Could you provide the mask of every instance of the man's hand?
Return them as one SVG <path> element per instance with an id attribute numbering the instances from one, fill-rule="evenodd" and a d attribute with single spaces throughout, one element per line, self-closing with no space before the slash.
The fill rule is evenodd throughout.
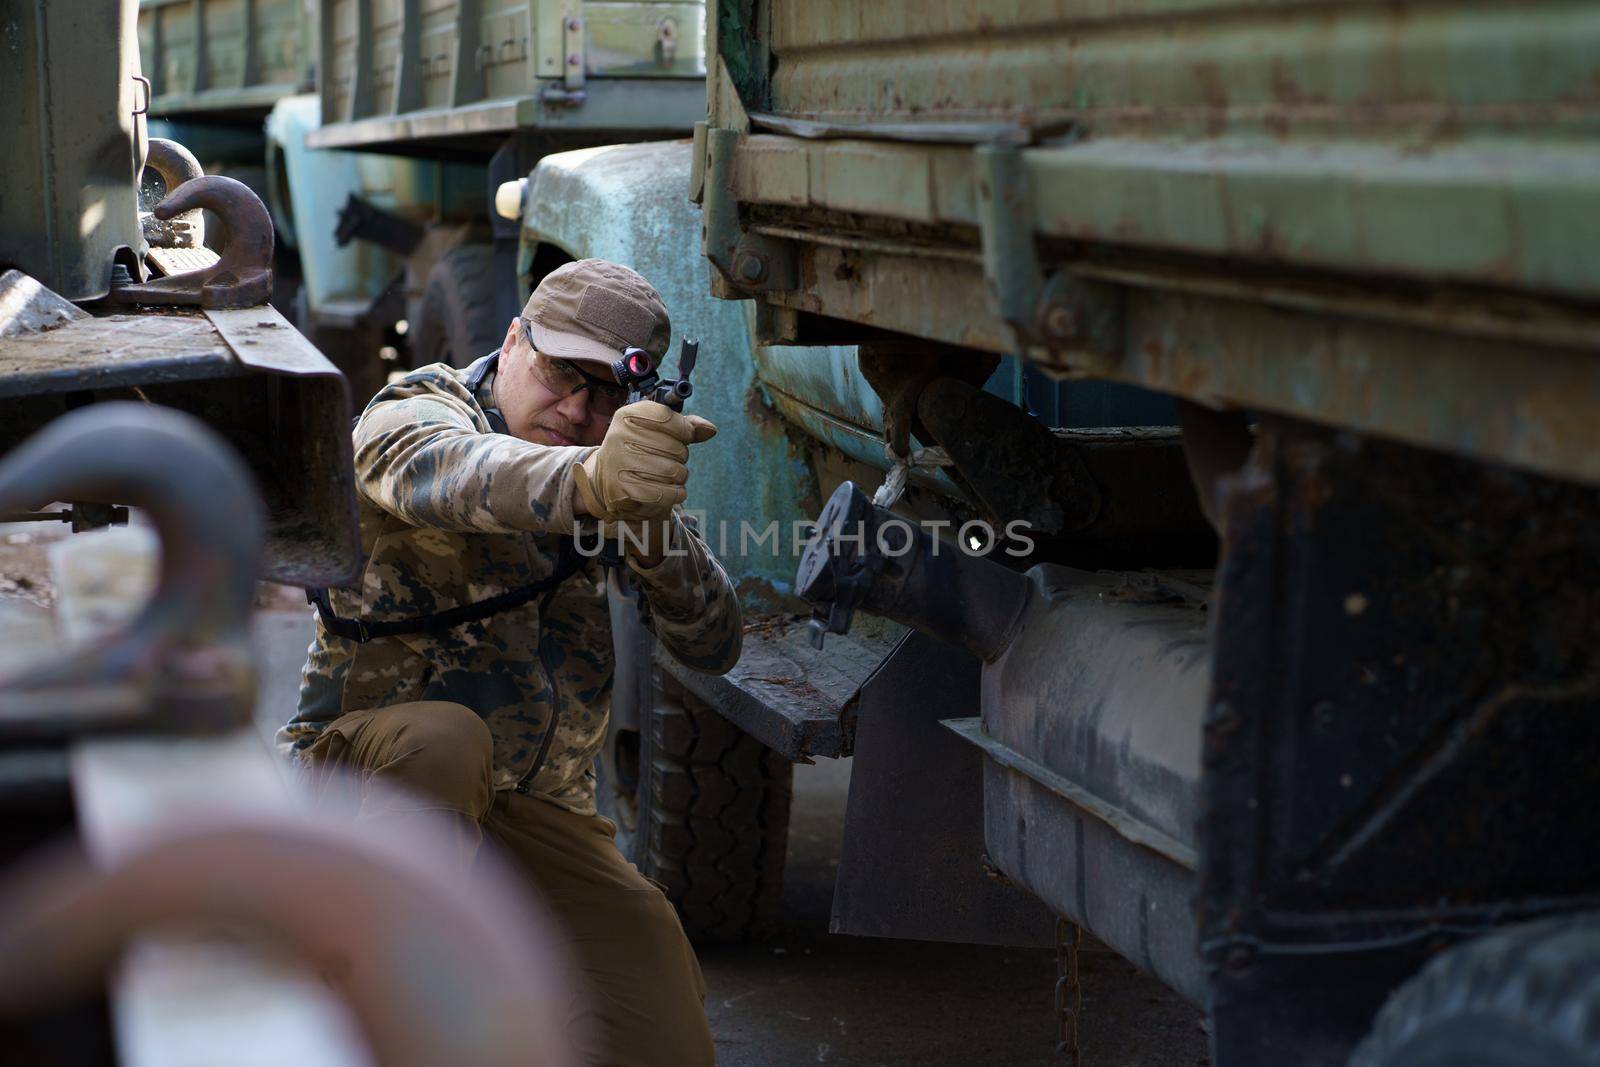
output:
<path id="1" fill-rule="evenodd" d="M 626 405 L 617 411 L 600 446 L 572 470 L 582 506 L 591 515 L 610 522 L 665 518 L 686 496 L 688 446 L 708 440 L 717 433 L 714 425 L 702 417 L 681 414 L 658 402 L 646 400 Z"/>

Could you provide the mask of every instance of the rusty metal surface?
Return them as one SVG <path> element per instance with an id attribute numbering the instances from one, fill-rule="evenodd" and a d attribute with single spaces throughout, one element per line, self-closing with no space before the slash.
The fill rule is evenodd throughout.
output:
<path id="1" fill-rule="evenodd" d="M 1596 151 L 1584 143 L 1554 142 L 1532 150 L 1521 143 L 1439 143 L 1422 152 L 1381 141 L 1327 147 L 1265 140 L 1150 140 L 1106 136 L 1053 147 L 1008 147 L 1030 192 L 1016 207 L 1040 237 L 1203 255 L 1219 255 L 1299 269 L 1437 279 L 1590 297 L 1600 288 L 1600 277 L 1580 254 L 1598 186 L 1588 180 L 1595 167 Z M 744 137 L 732 152 L 733 192 L 740 202 L 781 208 L 800 225 L 818 211 L 860 212 L 885 219 L 947 228 L 926 233 L 932 255 L 973 250 L 983 218 L 979 160 L 986 149 L 880 143 L 858 140 L 820 141 L 763 134 Z"/>
<path id="2" fill-rule="evenodd" d="M 521 0 L 486 9 L 479 4 L 445 0 L 426 9 L 397 4 L 374 8 L 354 0 L 327 0 L 321 5 L 319 35 L 324 130 L 384 116 L 458 115 L 477 105 L 528 100 L 554 113 L 572 112 L 580 122 L 605 89 L 638 81 L 653 92 L 700 83 L 704 77 L 704 3 L 700 0 L 642 3 Z M 685 130 L 696 117 L 666 107 Z M 641 107 L 634 126 L 651 125 Z"/>
<path id="3" fill-rule="evenodd" d="M 140 313 L 131 312 L 79 319 L 49 332 L 5 338 L 0 344 L 0 398 L 19 397 L 37 393 L 137 385 L 149 382 L 228 375 L 234 362 L 227 348 L 200 313 L 187 311 Z"/>
<path id="4" fill-rule="evenodd" d="M 1213 405 L 1276 411 L 1574 479 L 1596 480 L 1594 349 L 1600 346 L 1596 260 L 1600 107 L 1592 88 L 1600 18 L 1584 3 L 1518 4 L 1263 4 L 1240 10 L 1185 0 L 1113 5 L 877 5 L 867 14 L 841 3 L 777 3 L 767 24 L 724 4 L 714 33 L 725 66 L 715 72 L 706 142 L 733 132 L 732 198 L 757 232 L 791 242 L 800 288 L 758 295 L 763 304 L 838 321 L 837 341 L 883 330 L 994 352 L 1018 349 L 1055 372 L 1121 380 Z M 975 147 L 970 126 L 1006 124 L 1007 137 Z M 1065 298 L 1053 332 L 1045 294 Z"/>
<path id="5" fill-rule="evenodd" d="M 272 291 L 274 233 L 271 217 L 262 201 L 244 183 L 222 175 L 191 177 L 175 187 L 153 209 L 154 217 L 167 222 L 203 208 L 212 212 L 225 235 L 225 247 L 218 260 L 207 268 L 178 275 L 170 275 L 146 282 L 113 285 L 112 298 L 124 303 L 158 305 L 184 304 L 215 308 L 244 308 L 265 304 Z"/>
<path id="6" fill-rule="evenodd" d="M 1413 327 L 1276 309 L 1248 303 L 1153 292 L 1131 295 L 1127 344 L 1120 359 L 1084 361 L 1111 376 L 1216 404 L 1277 412 L 1583 481 L 1600 482 L 1600 421 L 1591 416 L 1600 408 L 1600 362 L 1591 348 L 1523 345 L 1481 337 L 1459 336 Z"/>
<path id="7" fill-rule="evenodd" d="M 1205 725 L 1198 908 L 1203 952 L 1217 977 L 1213 995 L 1217 1055 L 1270 1063 L 1292 1049 L 1296 1063 L 1342 1065 L 1388 989 L 1450 942 L 1519 918 L 1600 907 L 1600 864 L 1585 817 L 1600 778 L 1595 762 L 1572 757 L 1600 744 L 1600 672 L 1595 653 L 1600 604 L 1600 494 L 1595 490 L 1275 419 L 1262 421 L 1261 441 L 1225 503 L 1227 544 L 1217 580 L 1214 675 Z"/>
<path id="8" fill-rule="evenodd" d="M 141 211 L 146 207 L 146 201 L 162 188 L 169 193 L 183 183 L 204 176 L 204 170 L 196 157 L 184 146 L 168 138 L 153 137 L 149 139 L 145 168 L 160 177 L 161 186 L 156 186 L 141 175 L 139 191 Z M 146 236 L 154 243 L 172 247 L 196 247 L 202 244 L 204 235 L 203 221 L 199 207 L 174 216 L 154 216 L 144 220 Z M 167 240 L 155 241 L 154 236 L 161 236 Z"/>
<path id="9" fill-rule="evenodd" d="M 161 575 L 150 603 L 126 630 L 51 662 L 28 665 L 0 684 L 0 736 L 13 741 L 51 739 L 110 729 L 222 730 L 248 721 L 255 680 L 250 664 L 247 623 L 263 536 L 263 515 L 249 472 L 221 438 L 192 417 L 173 411 L 130 403 L 110 403 L 62 417 L 0 462 L 0 510 L 55 499 L 126 503 L 147 509 L 162 539 Z"/>
<path id="10" fill-rule="evenodd" d="M 347 385 L 336 369 L 270 306 L 231 311 L 166 310 L 129 312 L 84 319 L 45 333 L 0 339 L 0 449 L 11 447 L 59 415 L 88 401 L 137 397 L 199 415 L 244 455 L 267 498 L 269 538 L 261 576 L 294 584 L 338 584 L 355 568 L 357 544 Z"/>
<path id="11" fill-rule="evenodd" d="M 473 3 L 442 2 L 426 11 L 395 4 L 374 10 L 354 0 L 328 0 L 321 9 L 322 127 L 308 138 L 311 147 L 351 147 L 429 152 L 467 149 L 493 153 L 507 134 L 519 130 L 547 134 L 561 147 L 655 138 L 674 130 L 686 133 L 705 110 L 704 3 L 700 1 L 629 3 L 522 0 L 486 10 Z"/>
<path id="12" fill-rule="evenodd" d="M 1593 10 L 1579 2 L 1549 3 L 1532 12 L 1511 3 L 1383 6 L 1349 1 L 1328 8 L 1295 0 L 1273 0 L 1240 13 L 1222 0 L 1139 0 L 1133 3 L 995 5 L 962 2 L 931 10 L 917 4 L 880 4 L 864 15 L 846 0 L 774 3 L 769 34 L 771 111 L 782 115 L 857 124 L 1008 120 L 1027 126 L 1038 137 L 1070 121 L 1165 132 L 1269 131 L 1288 138 L 1339 122 L 1372 128 L 1437 129 L 1450 119 L 1463 131 L 1499 124 L 1509 105 L 1530 128 L 1580 123 L 1596 28 Z M 1467 84 L 1451 78 L 1457 68 L 1438 60 L 1441 46 L 1479 75 Z"/>
<path id="13" fill-rule="evenodd" d="M 1055 372 L 1117 380 L 1219 406 L 1271 411 L 1591 483 L 1600 480 L 1600 386 L 1600 364 L 1593 355 L 1600 325 L 1515 305 L 1502 316 L 1493 300 L 1459 304 L 1464 314 L 1434 313 L 1423 300 L 1402 314 L 1403 291 L 1383 300 L 1344 301 L 1343 290 L 1319 293 L 1237 278 L 1229 293 L 1194 292 L 1199 276 L 1137 272 L 1143 282 L 1126 294 L 1124 343 L 1119 355 L 1035 351 L 1038 362 Z M 1006 350 L 1008 338 L 983 301 L 983 279 L 979 268 L 818 247 L 801 251 L 802 271 L 815 281 L 806 291 L 768 295 L 776 303 L 873 326 L 994 351 Z M 1543 336 L 1542 321 L 1559 329 L 1551 338 Z"/>
<path id="14" fill-rule="evenodd" d="M 488 156 L 510 132 L 527 131 L 546 137 L 548 151 L 587 146 L 599 140 L 626 142 L 686 134 L 704 110 L 704 88 L 699 82 L 676 79 L 630 79 L 590 83 L 581 107 L 559 106 L 537 95 L 420 110 L 400 114 L 331 122 L 307 134 L 306 146 L 317 149 L 338 148 L 458 157 L 463 150 Z"/>

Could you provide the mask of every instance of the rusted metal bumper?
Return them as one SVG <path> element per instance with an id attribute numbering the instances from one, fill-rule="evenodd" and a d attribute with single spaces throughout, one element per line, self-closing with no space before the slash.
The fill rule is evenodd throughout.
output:
<path id="1" fill-rule="evenodd" d="M 338 371 L 271 306 L 242 309 L 137 311 L 75 320 L 55 329 L 0 338 L 0 454 L 65 413 L 105 400 L 137 400 L 189 412 L 213 428 L 242 455 L 259 485 L 266 509 L 266 541 L 258 576 L 290 584 L 321 585 L 344 583 L 354 572 L 358 552 L 348 387 Z M 162 472 L 180 480 L 185 472 L 177 467 Z"/>

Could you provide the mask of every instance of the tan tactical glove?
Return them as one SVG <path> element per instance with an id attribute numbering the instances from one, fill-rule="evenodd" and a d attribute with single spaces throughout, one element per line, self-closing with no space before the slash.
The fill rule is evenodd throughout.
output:
<path id="1" fill-rule="evenodd" d="M 572 469 L 581 501 L 590 515 L 609 521 L 661 518 L 670 515 L 673 506 L 683 501 L 686 495 L 688 445 L 707 441 L 717 432 L 714 425 L 702 417 L 681 414 L 661 403 L 645 400 L 626 405 L 617 411 L 600 446 Z"/>

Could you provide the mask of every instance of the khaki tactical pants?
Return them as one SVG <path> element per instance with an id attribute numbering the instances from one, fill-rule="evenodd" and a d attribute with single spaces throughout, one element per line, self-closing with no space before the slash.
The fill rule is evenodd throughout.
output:
<path id="1" fill-rule="evenodd" d="M 703 1007 L 704 978 L 676 915 L 663 893 L 624 859 L 614 844 L 615 825 L 603 817 L 578 815 L 540 799 L 492 789 L 492 744 L 487 725 L 466 706 L 444 702 L 418 702 L 347 714 L 332 722 L 307 752 L 310 767 L 338 765 L 366 782 L 401 788 L 364 794 L 360 818 L 404 817 L 395 802 L 462 815 L 462 861 L 467 864 L 483 835 L 489 837 L 526 874 L 566 934 L 566 946 L 588 987 L 587 1018 L 573 1020 L 585 1063 L 653 1067 L 713 1064 L 714 1052 Z"/>

